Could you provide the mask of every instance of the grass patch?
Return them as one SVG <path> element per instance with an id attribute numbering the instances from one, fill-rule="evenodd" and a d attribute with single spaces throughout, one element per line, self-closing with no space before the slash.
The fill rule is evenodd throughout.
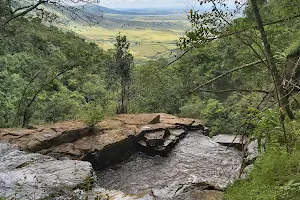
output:
<path id="1" fill-rule="evenodd" d="M 238 180 L 231 186 L 226 190 L 225 197 L 226 200 L 241 200 L 239 199 L 248 200 L 275 200 L 273 199 L 283 200 L 287 199 L 292 200 L 298 200 L 300 196 L 300 151 L 296 150 L 290 155 L 286 152 L 285 148 L 278 148 L 274 149 L 271 149 L 266 153 L 256 162 L 254 167 L 250 174 L 249 178 L 245 180 Z"/>
<path id="2" fill-rule="evenodd" d="M 136 42 L 173 42 L 178 39 L 178 37 L 179 33 L 177 32 L 165 30 L 141 29 L 121 29 L 115 28 L 111 29 L 100 27 L 83 27 L 77 26 L 76 28 L 72 28 L 73 31 L 84 36 L 84 37 L 88 38 L 92 40 L 111 40 L 111 39 L 115 40 L 116 35 L 120 32 L 124 35 L 126 35 L 128 39 L 131 43 Z"/>
<path id="3" fill-rule="evenodd" d="M 170 57 L 170 52 L 175 49 L 176 49 L 176 45 L 174 44 L 140 44 L 136 45 L 133 45 L 131 48 L 131 52 L 135 57 L 147 59 L 147 58 L 164 57 Z"/>

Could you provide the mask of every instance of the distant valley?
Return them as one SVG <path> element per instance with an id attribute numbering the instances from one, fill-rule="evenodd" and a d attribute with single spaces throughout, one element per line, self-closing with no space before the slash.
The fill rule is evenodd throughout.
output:
<path id="1" fill-rule="evenodd" d="M 184 11 L 181 9 L 173 9 L 169 8 L 161 9 L 141 8 L 137 9 L 138 8 L 133 9 L 129 8 L 125 9 L 117 9 L 119 10 L 109 8 L 95 4 L 90 4 L 92 5 L 85 6 L 83 7 L 87 12 L 95 14 L 99 14 L 101 12 L 108 14 L 112 14 L 129 15 L 165 15 L 176 14 L 182 12 Z"/>
<path id="2" fill-rule="evenodd" d="M 70 30 L 83 37 L 88 41 L 94 42 L 102 48 L 107 49 L 113 48 L 116 36 L 119 32 L 123 35 L 126 35 L 131 44 L 131 52 L 138 61 L 163 57 L 168 57 L 170 53 L 175 54 L 177 50 L 176 41 L 183 33 L 191 27 L 183 10 L 159 9 L 129 9 L 117 10 L 108 8 L 93 4 L 85 7 L 77 8 L 83 11 L 79 18 L 70 20 L 68 24 L 61 27 Z M 87 21 L 91 19 L 97 19 L 97 23 L 90 25 Z"/>

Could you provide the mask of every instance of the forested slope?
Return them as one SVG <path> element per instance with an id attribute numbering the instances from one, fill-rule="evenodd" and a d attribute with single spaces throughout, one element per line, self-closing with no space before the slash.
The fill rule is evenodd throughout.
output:
<path id="1" fill-rule="evenodd" d="M 1 112 L 0 123 L 2 127 L 26 125 L 30 122 L 36 123 L 41 122 L 51 122 L 75 119 L 80 110 L 87 104 L 92 101 L 105 108 L 108 106 L 110 97 L 106 90 L 105 75 L 105 71 L 110 59 L 109 54 L 104 52 L 95 45 L 87 42 L 71 33 L 65 33 L 53 26 L 48 27 L 42 24 L 40 20 L 36 19 L 32 20 L 22 19 L 18 19 L 5 28 L 1 34 L 1 54 L 0 58 L 1 74 L 1 101 Z"/>

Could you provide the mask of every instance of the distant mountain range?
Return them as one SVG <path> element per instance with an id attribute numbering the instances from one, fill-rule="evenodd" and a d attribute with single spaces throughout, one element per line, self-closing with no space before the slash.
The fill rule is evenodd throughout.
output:
<path id="1" fill-rule="evenodd" d="M 105 7 L 95 4 L 90 4 L 92 5 L 84 6 L 83 9 L 84 11 L 94 15 L 99 15 L 102 13 L 111 14 L 130 15 L 167 15 L 179 13 L 184 11 L 183 10 L 173 9 L 175 10 L 169 9 L 147 9 L 143 8 L 139 9 L 126 9 L 118 10 Z"/>

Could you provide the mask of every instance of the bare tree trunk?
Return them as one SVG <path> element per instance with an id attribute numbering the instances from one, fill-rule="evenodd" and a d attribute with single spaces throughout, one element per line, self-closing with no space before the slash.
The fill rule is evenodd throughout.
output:
<path id="1" fill-rule="evenodd" d="M 275 89 L 278 100 L 279 106 L 285 110 L 287 114 L 290 119 L 294 119 L 294 115 L 290 108 L 289 103 L 289 96 L 285 90 L 284 89 L 282 83 L 282 79 L 279 74 L 274 57 L 271 50 L 269 41 L 268 40 L 261 17 L 259 9 L 257 5 L 257 1 L 255 0 L 251 0 L 252 7 L 254 12 L 256 21 L 257 23 L 257 27 L 260 33 L 266 53 L 271 74 L 275 85 Z"/>
<path id="2" fill-rule="evenodd" d="M 117 114 L 126 114 L 127 112 L 127 95 L 128 97 L 127 92 L 128 92 L 127 90 L 127 86 L 126 82 L 122 77 L 121 86 L 121 101 L 119 105 L 117 107 Z"/>
<path id="3" fill-rule="evenodd" d="M 121 91 L 122 89 L 121 94 L 121 112 L 122 114 L 126 113 L 125 108 L 125 95 L 126 91 L 125 86 L 125 81 L 122 81 L 122 86 L 120 87 L 122 87 Z"/>

